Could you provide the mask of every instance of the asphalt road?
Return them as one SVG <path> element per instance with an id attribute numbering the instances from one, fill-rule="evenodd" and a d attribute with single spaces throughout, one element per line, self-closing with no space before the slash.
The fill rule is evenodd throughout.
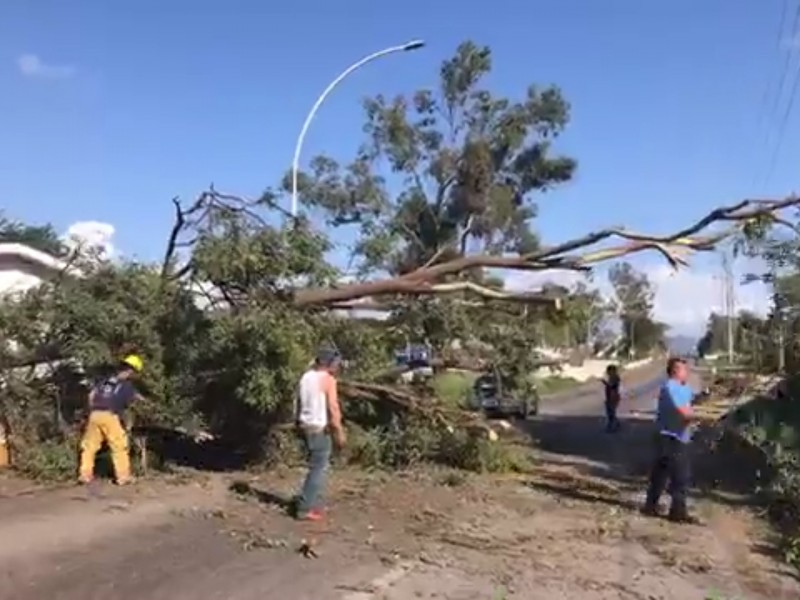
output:
<path id="1" fill-rule="evenodd" d="M 0 598 L 11 600 L 37 600 L 48 597 L 63 600 L 132 600 L 136 598 L 180 600 L 262 600 L 268 598 L 359 600 L 378 596 L 335 589 L 336 584 L 351 581 L 368 581 L 387 576 L 387 567 L 372 555 L 360 556 L 357 561 L 333 550 L 326 553 L 321 560 L 311 562 L 297 558 L 294 553 L 242 552 L 238 542 L 223 534 L 213 519 L 178 517 L 187 511 L 208 510 L 226 496 L 226 489 L 199 489 L 186 486 L 163 490 L 145 498 L 135 489 L 136 498 L 115 498 L 116 490 L 109 490 L 106 497 L 87 497 L 85 490 L 68 490 L 36 497 L 0 500 L 0 539 L 5 540 L 5 552 L 0 552 Z M 607 449 L 602 432 L 603 397 L 601 384 L 595 383 L 569 393 L 542 398 L 541 415 L 528 424 L 547 450 L 565 455 L 585 454 L 589 458 L 601 460 L 597 449 Z M 632 372 L 623 382 L 633 391 L 622 412 L 650 408 L 663 370 L 655 365 Z M 616 453 L 604 458 L 616 460 Z"/>
<path id="2" fill-rule="evenodd" d="M 665 378 L 663 362 L 657 361 L 623 376 L 623 398 L 618 410 L 621 428 L 618 432 L 611 434 L 605 432 L 605 411 L 602 384 L 598 381 L 593 389 L 589 386 L 583 387 L 575 393 L 542 398 L 539 415 L 524 425 L 549 460 L 577 465 L 588 472 L 608 477 L 623 479 L 646 477 L 652 460 L 652 441 L 658 390 Z M 701 382 L 700 374 L 693 373 L 690 377 L 690 385 L 698 389 Z"/>
<path id="3" fill-rule="evenodd" d="M 604 416 L 603 391 L 602 385 L 599 381 L 581 385 L 580 388 L 541 398 L 540 412 L 543 417 L 554 416 L 576 416 L 599 417 Z M 630 373 L 623 374 L 623 401 L 620 406 L 620 416 L 623 417 L 627 414 L 648 411 L 654 409 L 656 392 L 664 377 L 663 363 L 659 361 L 642 367 Z"/>

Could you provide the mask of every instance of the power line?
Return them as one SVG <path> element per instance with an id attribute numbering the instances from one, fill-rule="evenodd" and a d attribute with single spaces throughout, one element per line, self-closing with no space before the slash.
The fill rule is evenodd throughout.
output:
<path id="1" fill-rule="evenodd" d="M 795 69 L 795 75 L 788 103 L 784 112 L 778 132 L 778 139 L 772 155 L 767 173 L 766 180 L 769 180 L 776 165 L 785 135 L 785 131 L 794 105 L 798 90 L 800 90 L 800 63 Z"/>
<path id="2" fill-rule="evenodd" d="M 783 93 L 789 70 L 791 59 L 791 52 L 786 52 L 782 67 L 779 73 L 779 79 L 776 93 L 771 111 L 773 115 L 777 113 Z M 800 2 L 795 10 L 792 28 L 792 32 L 789 38 L 794 39 L 798 32 L 798 27 L 800 24 Z M 781 28 L 778 39 L 778 48 L 780 49 L 783 44 L 784 37 L 783 32 L 785 25 L 785 16 L 782 17 Z M 783 4 L 788 11 L 788 1 Z"/>
<path id="3" fill-rule="evenodd" d="M 780 52 L 783 42 L 784 37 L 783 33 L 787 21 L 789 10 L 789 0 L 783 0 L 781 15 L 777 32 L 776 41 L 776 49 Z M 769 77 L 761 99 L 757 123 L 757 127 L 760 128 L 763 120 L 768 116 L 767 106 L 772 88 L 772 77 Z"/>
<path id="4" fill-rule="evenodd" d="M 759 169 L 759 145 L 769 148 L 770 134 L 769 109 L 768 108 L 773 90 L 773 77 L 771 73 L 767 78 L 765 88 L 759 104 L 759 108 L 756 123 L 756 135 L 758 141 L 754 144 L 752 161 L 754 165 L 752 180 L 750 185 L 755 186 L 758 180 L 760 174 Z M 784 30 L 788 18 L 789 8 L 789 0 L 783 0 L 781 14 L 776 37 L 776 49 L 780 56 L 781 49 L 784 36 Z M 763 128 L 764 132 L 763 136 L 759 136 L 758 133 Z M 778 71 L 777 75 L 780 78 L 782 72 Z"/>
<path id="5" fill-rule="evenodd" d="M 794 74 L 787 105 L 777 128 L 777 140 L 769 161 L 764 181 L 766 183 L 772 175 L 782 146 L 786 126 L 794 105 L 795 98 L 800 87 L 800 67 L 795 67 Z M 785 57 L 772 110 L 773 116 L 777 115 L 789 75 L 793 53 L 790 47 L 785 53 Z M 800 2 L 795 9 L 791 33 L 788 39 L 794 41 L 800 34 Z M 783 36 L 780 37 L 779 44 L 783 43 Z"/>

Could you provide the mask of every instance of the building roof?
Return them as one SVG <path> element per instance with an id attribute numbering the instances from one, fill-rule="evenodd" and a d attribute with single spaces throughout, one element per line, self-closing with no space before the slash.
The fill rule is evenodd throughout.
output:
<path id="1" fill-rule="evenodd" d="M 69 267 L 68 263 L 45 252 L 36 249 L 21 243 L 0 243 L 0 259 L 5 258 L 18 258 L 49 270 L 58 271 L 63 271 Z"/>

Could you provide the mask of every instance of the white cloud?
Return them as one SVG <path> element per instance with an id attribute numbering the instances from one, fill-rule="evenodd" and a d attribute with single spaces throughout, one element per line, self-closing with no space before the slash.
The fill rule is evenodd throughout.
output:
<path id="1" fill-rule="evenodd" d="M 661 265 L 648 270 L 648 275 L 656 290 L 654 312 L 657 319 L 668 324 L 671 328 L 671 332 L 690 335 L 701 335 L 711 312 L 724 312 L 723 301 L 722 282 L 717 272 L 706 269 L 683 269 L 675 271 L 666 265 Z M 749 310 L 763 315 L 769 310 L 770 294 L 767 287 L 757 282 L 744 285 L 738 283 L 740 278 L 735 276 L 735 311 Z"/>
<path id="2" fill-rule="evenodd" d="M 73 76 L 76 71 L 75 67 L 68 65 L 57 65 L 45 63 L 37 54 L 23 54 L 17 58 L 17 65 L 21 74 L 27 77 L 42 79 L 67 79 Z"/>
<path id="3" fill-rule="evenodd" d="M 115 228 L 112 224 L 95 221 L 79 221 L 69 226 L 65 238 L 67 245 L 73 248 L 79 246 L 83 249 L 95 252 L 101 258 L 110 258 L 114 253 L 115 249 L 112 240 L 115 233 Z"/>
<path id="4" fill-rule="evenodd" d="M 568 270 L 553 270 L 551 271 L 536 271 L 532 272 L 516 271 L 511 271 L 504 275 L 505 287 L 510 290 L 521 291 L 535 291 L 547 284 L 557 285 L 567 287 L 571 287 L 580 282 L 588 282 L 588 279 L 584 273 Z"/>
<path id="5" fill-rule="evenodd" d="M 610 299 L 613 295 L 613 291 L 605 273 L 600 271 L 592 277 L 586 273 L 568 270 L 554 270 L 550 271 L 533 272 L 513 271 L 505 275 L 505 287 L 510 290 L 535 292 L 547 284 L 557 285 L 565 287 L 572 288 L 579 283 L 584 283 L 590 288 L 597 289 L 605 299 Z"/>
<path id="6" fill-rule="evenodd" d="M 723 312 L 722 282 L 719 277 L 719 271 L 708 268 L 686 268 L 676 271 L 665 263 L 646 267 L 636 266 L 647 274 L 655 289 L 654 308 L 654 317 L 670 326 L 670 333 L 697 336 L 701 335 L 711 312 Z M 613 298 L 613 290 L 604 271 L 598 271 L 593 281 L 588 281 L 583 274 L 570 271 L 545 271 L 531 273 L 513 272 L 506 275 L 506 287 L 510 289 L 535 291 L 547 282 L 570 287 L 582 280 L 591 286 L 599 290 L 604 297 Z M 740 284 L 741 276 L 735 273 L 735 311 L 749 310 L 763 315 L 769 310 L 770 292 L 762 283 Z"/>

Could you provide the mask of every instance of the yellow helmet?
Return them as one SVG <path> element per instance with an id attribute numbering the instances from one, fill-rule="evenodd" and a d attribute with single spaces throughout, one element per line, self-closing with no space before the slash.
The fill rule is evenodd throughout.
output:
<path id="1" fill-rule="evenodd" d="M 122 359 L 122 363 L 127 366 L 131 367 L 135 371 L 140 373 L 143 369 L 144 364 L 142 359 L 139 355 L 131 354 Z"/>

